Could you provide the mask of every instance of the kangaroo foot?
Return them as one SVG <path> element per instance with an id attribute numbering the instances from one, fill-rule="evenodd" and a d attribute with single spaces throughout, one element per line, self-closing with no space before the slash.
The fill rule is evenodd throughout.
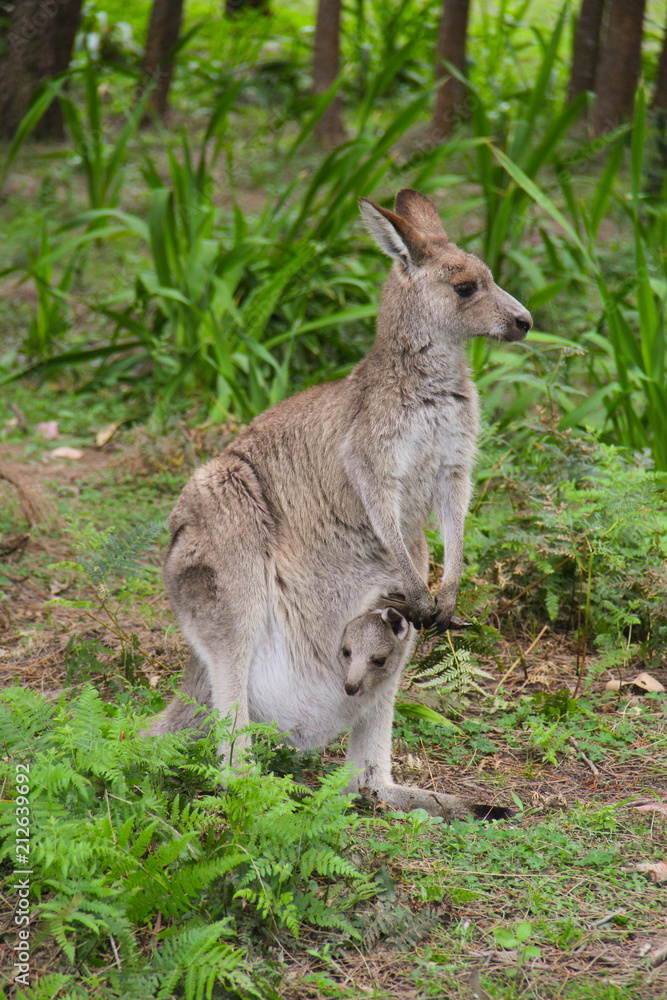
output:
<path id="1" fill-rule="evenodd" d="M 471 812 L 470 807 L 459 797 L 430 791 L 412 786 L 405 786 L 397 784 L 386 785 L 379 787 L 372 787 L 367 784 L 359 789 L 361 795 L 369 801 L 377 804 L 381 803 L 395 810 L 402 812 L 408 812 L 418 809 L 422 809 L 433 816 L 441 816 L 448 822 L 456 818 L 463 819 Z"/>
<path id="2" fill-rule="evenodd" d="M 360 796 L 375 804 L 383 804 L 398 811 L 407 812 L 417 809 L 424 809 L 429 815 L 442 817 L 448 822 L 457 819 L 464 819 L 471 815 L 476 819 L 484 821 L 506 819 L 512 816 L 512 811 L 504 807 L 472 803 L 458 796 L 431 791 L 414 786 L 406 786 L 394 783 L 373 788 L 374 783 L 367 780 L 366 784 L 359 788 Z"/>

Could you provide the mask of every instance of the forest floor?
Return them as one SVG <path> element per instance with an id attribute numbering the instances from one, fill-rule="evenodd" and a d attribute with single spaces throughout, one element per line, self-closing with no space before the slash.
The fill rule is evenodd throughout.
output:
<path id="1" fill-rule="evenodd" d="M 317 944 L 322 932 L 306 931 L 297 944 L 280 944 L 286 971 L 280 994 L 286 998 L 341 997 L 485 996 L 478 976 L 503 988 L 496 996 L 655 997 L 667 995 L 667 933 L 665 824 L 667 820 L 667 717 L 663 699 L 629 686 L 622 697 L 605 690 L 603 678 L 586 687 L 586 713 L 568 720 L 546 712 L 542 731 L 533 719 L 528 739 L 519 706 L 542 694 L 543 706 L 555 705 L 561 691 L 574 692 L 577 684 L 577 650 L 574 638 L 548 627 L 539 636 L 501 634 L 479 690 L 453 702 L 467 728 L 457 739 L 439 737 L 437 725 L 398 719 L 394 758 L 396 778 L 516 811 L 512 821 L 482 825 L 469 842 L 438 847 L 439 830 L 425 830 L 422 839 L 400 832 L 393 844 L 360 845 L 370 865 L 384 864 L 399 897 L 416 917 L 427 907 L 431 924 L 417 943 L 381 926 L 371 912 L 368 946 L 340 952 L 325 971 Z M 50 440 L 31 429 L 19 408 L 0 447 L 0 685 L 22 684 L 54 699 L 91 680 L 108 700 L 130 694 L 137 709 L 149 714 L 159 708 L 187 655 L 160 583 L 159 566 L 167 535 L 164 521 L 141 559 L 145 580 L 137 602 L 117 602 L 113 592 L 87 583 L 77 563 L 95 535 L 110 530 L 125 531 L 166 518 L 181 487 L 195 466 L 227 443 L 230 429 L 198 427 L 183 419 L 165 435 L 101 425 Z M 317 783 L 318 774 L 342 760 L 343 741 L 305 763 L 298 780 Z M 53 941 L 43 955 L 44 969 L 57 967 L 58 948 Z M 407 674 L 401 697 L 422 701 Z M 57 457 L 62 446 L 74 448 L 79 457 Z M 667 669 L 653 675 L 667 687 Z"/>

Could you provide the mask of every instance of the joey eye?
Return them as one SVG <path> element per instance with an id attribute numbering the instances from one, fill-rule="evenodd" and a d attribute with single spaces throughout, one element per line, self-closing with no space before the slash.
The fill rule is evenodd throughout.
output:
<path id="1" fill-rule="evenodd" d="M 342 650 L 342 653 L 345 658 L 349 658 L 351 656 L 351 652 L 349 648 L 344 647 Z"/>
<path id="2" fill-rule="evenodd" d="M 466 281 L 453 286 L 457 295 L 463 298 L 470 298 L 478 288 L 476 281 Z"/>
<path id="3" fill-rule="evenodd" d="M 377 657 L 372 659 L 373 666 L 374 665 L 380 667 L 384 665 L 386 661 L 386 656 L 382 657 Z"/>

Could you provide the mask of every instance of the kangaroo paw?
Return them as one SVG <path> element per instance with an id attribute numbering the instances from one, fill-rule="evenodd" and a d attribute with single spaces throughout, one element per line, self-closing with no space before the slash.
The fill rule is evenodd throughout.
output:
<path id="1" fill-rule="evenodd" d="M 448 630 L 457 631 L 466 629 L 472 626 L 473 623 L 465 620 L 456 615 L 451 615 L 445 620 L 437 611 L 423 624 L 426 630 L 426 634 L 430 636 L 435 635 L 444 635 Z"/>

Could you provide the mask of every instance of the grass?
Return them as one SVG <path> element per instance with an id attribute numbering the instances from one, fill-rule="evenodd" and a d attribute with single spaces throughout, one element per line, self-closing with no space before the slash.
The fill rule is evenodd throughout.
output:
<path id="1" fill-rule="evenodd" d="M 136 739 L 137 713 L 151 714 L 168 696 L 185 653 L 165 601 L 157 571 L 166 536 L 141 533 L 167 512 L 193 465 L 225 444 L 216 428 L 195 428 L 189 418 L 165 431 L 122 428 L 101 451 L 94 449 L 81 417 L 58 412 L 59 395 L 49 393 L 34 416 L 60 416 L 64 442 L 83 445 L 85 456 L 74 468 L 42 460 L 52 445 L 7 429 L 0 460 L 10 457 L 27 484 L 54 500 L 61 524 L 28 527 L 15 506 L 0 535 L 27 526 L 33 536 L 21 560 L 9 563 L 0 583 L 13 626 L 5 634 L 4 739 L 36 769 L 47 766 L 46 749 L 60 733 L 96 734 L 94 759 L 84 758 L 70 741 L 60 747 L 58 759 L 92 785 L 79 805 L 89 819 L 71 835 L 80 852 L 98 851 L 101 867 L 79 874 L 75 857 L 66 881 L 45 866 L 46 821 L 35 824 L 36 876 L 43 888 L 34 961 L 45 977 L 32 996 L 135 994 L 134 969 L 163 986 L 185 975 L 182 947 L 201 949 L 191 968 L 212 973 L 238 996 L 358 998 L 367 986 L 380 997 L 466 995 L 464 984 L 477 967 L 489 997 L 616 995 L 653 997 L 665 994 L 664 972 L 647 966 L 666 921 L 660 887 L 632 865 L 659 859 L 665 846 L 661 815 L 623 804 L 663 797 L 666 788 L 664 696 L 635 697 L 604 692 L 608 666 L 591 647 L 582 697 L 574 700 L 556 692 L 577 682 L 576 643 L 565 622 L 552 625 L 530 653 L 541 600 L 516 609 L 498 632 L 488 625 L 464 641 L 487 674 L 476 689 L 420 686 L 420 660 L 401 699 L 444 712 L 453 727 L 399 714 L 395 721 L 396 776 L 514 806 L 516 817 L 510 823 L 441 825 L 420 814 L 408 817 L 344 810 L 342 830 L 355 832 L 342 856 L 367 878 L 363 899 L 345 874 L 331 870 L 310 876 L 322 891 L 348 902 L 352 930 L 322 926 L 303 908 L 291 932 L 284 926 L 278 884 L 265 908 L 258 898 L 236 896 L 245 869 L 210 870 L 200 890 L 195 876 L 180 903 L 169 901 L 184 860 L 164 858 L 164 876 L 148 868 L 154 887 L 142 920 L 126 907 L 121 873 L 107 866 L 96 829 L 109 817 L 117 839 L 129 817 L 118 782 L 141 784 L 145 791 L 132 807 L 134 838 L 159 814 L 203 857 L 211 855 L 210 821 L 229 852 L 227 809 L 205 777 L 211 750 L 206 740 L 193 751 L 170 741 L 158 766 L 147 743 Z M 260 742 L 261 783 L 238 789 L 237 795 L 272 796 L 276 817 L 299 801 L 298 787 L 268 779 L 285 774 L 343 807 L 332 781 L 342 758 L 342 746 L 305 756 Z M 495 472 L 491 508 L 469 523 L 465 600 L 480 607 L 494 580 L 493 567 L 479 560 L 475 533 L 497 520 L 493 509 L 513 490 L 514 470 L 508 465 Z M 59 726 L 25 730 L 33 711 L 53 713 L 55 703 L 36 694 L 30 714 L 10 681 L 20 676 L 24 687 L 56 692 Z M 511 573 L 490 604 L 496 608 L 516 594 Z M 290 887 L 297 908 L 306 906 L 309 887 L 297 879 Z M 637 671 L 641 656 L 636 648 L 621 668 L 624 679 Z M 289 863 L 286 845 L 271 856 L 272 872 Z M 207 939 L 196 915 L 205 915 L 217 934 Z M 110 523 L 115 527 L 112 548 L 101 546 Z M 23 719 L 23 738 L 7 726 L 12 719 Z M 121 956 L 124 979 L 118 980 L 113 944 Z M 160 865 L 160 837 L 147 852 Z M 34 803 L 41 810 L 54 809 L 54 796 Z M 497 687 L 519 654 L 524 661 Z M 88 722 L 65 725 L 79 711 Z M 184 925 L 180 906 L 196 917 Z M 111 768 L 95 778 L 89 767 Z M 97 898 L 112 909 L 94 911 Z M 145 919 L 153 938 L 139 931 Z M 177 990 L 190 996 L 185 978 Z M 105 571 L 102 591 L 96 565 Z M 584 758 L 600 771 L 595 778 Z"/>

